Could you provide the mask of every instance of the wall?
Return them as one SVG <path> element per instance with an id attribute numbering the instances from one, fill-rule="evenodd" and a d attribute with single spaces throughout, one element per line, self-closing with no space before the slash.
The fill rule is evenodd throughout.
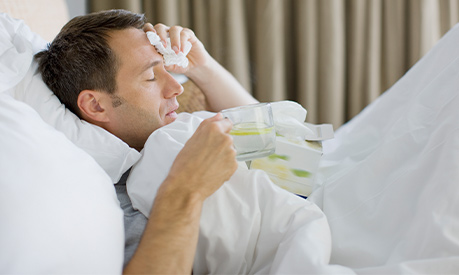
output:
<path id="1" fill-rule="evenodd" d="M 87 13 L 87 5 L 86 0 L 66 0 L 69 11 L 69 18 L 72 18 L 76 16 L 82 15 Z"/>

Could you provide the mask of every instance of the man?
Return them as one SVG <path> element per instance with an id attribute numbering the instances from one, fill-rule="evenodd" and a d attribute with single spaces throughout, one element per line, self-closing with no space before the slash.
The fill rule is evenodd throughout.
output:
<path id="1" fill-rule="evenodd" d="M 210 56 L 191 30 L 177 26 L 170 28 L 161 24 L 154 26 L 146 24 L 144 16 L 121 10 L 112 10 L 74 18 L 63 28 L 48 49 L 36 55 L 44 81 L 66 106 L 81 118 L 105 129 L 118 137 L 137 150 L 141 150 L 150 134 L 157 129 L 174 121 L 178 104 L 175 98 L 183 92 L 183 87 L 167 72 L 183 73 L 195 82 L 205 94 L 212 112 L 225 108 L 258 102 L 249 95 L 233 77 Z M 203 201 L 220 187 L 234 172 L 237 166 L 231 138 L 228 134 L 232 126 L 229 121 L 222 119 L 221 113 L 213 117 L 204 121 L 177 157 L 166 179 L 158 191 L 152 211 L 148 220 L 139 213 L 134 211 L 126 195 L 125 186 L 117 186 L 117 192 L 125 213 L 127 248 L 126 259 L 132 258 L 124 269 L 128 273 L 191 273 L 198 235 L 200 214 Z M 155 31 L 164 42 L 169 35 L 173 50 L 180 52 L 187 40 L 193 45 L 188 57 L 190 65 L 185 69 L 175 66 L 164 67 L 162 57 L 148 41 L 145 31 Z M 126 180 L 126 174 L 121 181 Z"/>

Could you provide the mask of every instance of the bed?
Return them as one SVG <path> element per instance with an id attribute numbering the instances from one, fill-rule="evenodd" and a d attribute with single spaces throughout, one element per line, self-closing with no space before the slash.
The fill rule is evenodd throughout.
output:
<path id="1" fill-rule="evenodd" d="M 343 271 L 359 274 L 404 274 L 408 273 L 457 274 L 459 270 L 459 107 L 459 26 L 456 26 L 398 82 L 351 121 L 337 130 L 334 139 L 323 143 L 324 153 L 316 180 L 316 188 L 308 200 L 319 206 L 328 219 L 332 240 L 329 265 L 338 267 L 335 272 Z M 121 273 L 124 242 L 122 214 L 112 184 L 141 157 L 139 153 L 102 129 L 81 121 L 63 107 L 35 72 L 31 58 L 32 54 L 44 46 L 67 20 L 65 1 L 48 0 L 32 1 L 2 1 L 0 5 L 1 11 L 26 20 L 22 22 L 3 14 L 1 18 L 0 71 L 0 143 L 1 201 L 0 273 Z M 191 96 L 181 104 L 195 107 L 184 111 L 191 112 L 202 108 L 206 98 Z M 191 82 L 185 82 L 186 89 L 198 91 Z M 302 262 L 296 262 L 301 270 Z M 36 7 L 44 8 L 37 13 Z"/>

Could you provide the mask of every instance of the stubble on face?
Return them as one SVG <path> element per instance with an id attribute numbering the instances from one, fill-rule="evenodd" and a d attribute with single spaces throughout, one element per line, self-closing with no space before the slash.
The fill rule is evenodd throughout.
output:
<path id="1" fill-rule="evenodd" d="M 109 43 L 118 60 L 118 68 L 116 78 L 117 89 L 111 96 L 112 103 L 111 112 L 113 124 L 111 132 L 136 149 L 141 150 L 150 134 L 157 129 L 174 121 L 176 117 L 175 111 L 178 107 L 176 96 L 183 92 L 183 89 L 164 68 L 162 56 L 156 52 L 155 48 L 151 45 L 145 33 L 141 30 L 132 28 L 111 33 Z"/>

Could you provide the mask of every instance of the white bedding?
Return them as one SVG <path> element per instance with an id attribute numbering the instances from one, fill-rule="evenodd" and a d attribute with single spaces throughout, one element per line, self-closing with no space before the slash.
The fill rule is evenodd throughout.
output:
<path id="1" fill-rule="evenodd" d="M 25 103 L 33 108 L 45 122 L 66 135 L 69 140 L 92 156 L 111 178 L 113 183 L 118 182 L 121 177 L 140 157 L 139 153 L 124 142 L 107 131 L 101 128 L 81 120 L 64 106 L 43 81 L 37 69 L 39 64 L 33 59 L 33 55 L 46 47 L 47 42 L 38 35 L 32 32 L 28 26 L 21 20 L 11 18 L 8 14 L 0 13 L 0 75 L 0 91 L 10 94 L 17 100 Z"/>
<path id="2" fill-rule="evenodd" d="M 310 264 L 312 255 L 306 247 L 312 243 L 315 247 L 317 239 L 298 237 L 291 249 L 300 251 L 295 258 L 282 257 L 282 267 L 288 266 L 297 273 L 318 272 L 309 266 L 324 268 L 319 272 L 373 274 L 397 274 L 412 273 L 455 274 L 459 273 L 459 46 L 459 26 L 456 26 L 419 62 L 395 85 L 354 119 L 337 131 L 335 139 L 324 143 L 324 154 L 317 180 L 319 186 L 308 199 L 320 206 L 328 219 L 331 232 L 332 247 L 328 266 L 325 252 L 320 258 L 320 265 Z M 212 236 L 212 228 L 221 228 L 207 221 L 215 222 L 218 211 L 210 216 L 203 215 L 207 243 L 237 242 L 237 238 L 229 234 L 222 238 Z M 228 205 L 234 200 L 246 202 L 248 192 L 257 197 L 264 197 L 254 190 L 244 190 L 239 194 L 243 199 L 231 198 Z M 275 269 L 278 263 L 275 259 L 272 266 L 265 260 L 270 269 L 255 270 L 283 273 L 291 270 Z M 222 216 L 235 219 L 230 223 L 237 232 L 236 223 L 241 222 L 228 211 L 222 211 Z M 325 231 L 325 224 L 319 224 L 320 220 L 305 220 L 306 228 L 316 223 Z M 319 250 L 326 252 L 329 240 L 321 236 L 322 246 Z M 209 253 L 213 247 L 199 247 L 198 255 Z M 281 211 L 283 219 L 295 211 Z M 176 150 L 184 143 L 184 139 L 172 147 Z M 233 254 L 240 254 L 248 250 L 232 250 Z M 221 259 L 213 258 L 212 264 L 222 263 Z M 265 201 L 276 200 L 275 196 L 285 196 L 280 193 Z M 272 239 L 267 244 L 274 246 L 277 240 Z M 314 237 L 315 231 L 304 231 Z M 217 269 L 201 269 L 205 271 L 221 271 Z M 161 139 L 153 140 L 149 143 L 158 143 Z M 173 137 L 177 133 L 172 132 L 167 138 Z M 264 245 L 263 241 L 259 240 L 256 245 Z M 160 170 L 167 171 L 167 165 Z M 249 184 L 241 184 L 245 189 Z M 277 217 L 273 216 L 273 225 Z"/>
<path id="3" fill-rule="evenodd" d="M 459 26 L 457 25 L 397 83 L 360 114 L 336 132 L 335 139 L 324 143 L 324 155 L 319 174 L 322 187 L 309 198 L 319 204 L 329 220 L 333 240 L 331 263 L 352 267 L 357 272 L 363 274 L 390 274 L 413 273 L 459 274 L 459 39 Z"/>
<path id="4" fill-rule="evenodd" d="M 289 273 L 316 274 L 320 272 L 332 273 L 336 271 L 347 272 L 347 268 L 328 266 L 331 243 L 328 224 L 324 215 L 317 206 L 274 185 L 262 170 L 248 170 L 243 162 L 234 175 L 215 193 L 205 201 L 202 213 L 198 245 L 193 270 L 194 274 L 282 274 Z M 175 157 L 203 119 L 213 113 L 200 112 L 192 114 L 181 113 L 175 122 L 156 130 L 147 141 L 140 160 L 133 168 L 127 181 L 128 193 L 135 207 L 148 217 L 158 187 L 166 177 Z"/>
<path id="5" fill-rule="evenodd" d="M 74 144 L 63 133 L 46 123 L 43 119 L 31 106 L 12 97 L 20 86 L 27 86 L 29 94 L 36 94 L 40 88 L 46 88 L 43 83 L 40 87 L 25 85 L 24 79 L 30 72 L 33 54 L 44 45 L 43 41 L 22 22 L 0 13 L 0 191 L 0 274 L 118 274 L 122 272 L 124 241 L 123 216 L 111 179 L 92 157 Z M 50 96 L 46 97 L 33 96 L 42 102 L 42 108 L 50 113 L 57 113 L 54 105 L 49 103 Z M 53 102 L 59 106 L 60 102 Z"/>
<path id="6" fill-rule="evenodd" d="M 393 87 L 355 118 L 336 132 L 335 139 L 324 143 L 324 155 L 318 179 L 319 187 L 309 199 L 321 207 L 323 212 L 315 206 L 270 184 L 264 173 L 238 170 L 234 179 L 242 179 L 224 187 L 205 203 L 219 206 L 205 209 L 203 216 L 224 217 L 228 219 L 207 219 L 203 223 L 196 261 L 194 273 L 231 271 L 252 273 L 261 272 L 327 273 L 392 274 L 416 273 L 457 274 L 459 270 L 459 49 L 459 27 L 456 26 L 411 70 Z M 64 114 L 69 114 L 30 70 L 33 55 L 44 43 L 23 24 L 1 13 L 0 46 L 0 92 L 11 94 L 33 107 L 48 124 L 66 135 L 76 146 L 56 147 L 46 135 L 50 134 L 63 142 L 64 136 L 51 130 L 43 123 L 37 123 L 38 116 L 8 95 L 2 95 L 0 113 L 11 120 L 1 120 L 4 126 L 1 136 L 4 149 L 1 154 L 3 209 L 1 222 L 6 226 L 2 232 L 2 271 L 13 273 L 30 267 L 35 272 L 55 273 L 97 270 L 115 273 L 121 269 L 122 241 L 122 218 L 110 186 L 137 157 L 130 148 L 108 133 Z M 43 209 L 23 198 L 21 191 L 36 189 L 28 195 L 33 199 L 39 198 L 38 192 L 67 204 L 64 208 L 55 207 L 56 203 L 42 204 L 47 210 L 33 214 L 33 218 L 55 222 L 56 226 L 41 223 L 38 229 L 31 219 L 13 220 L 20 225 L 9 221 L 15 212 L 7 211 L 13 203 L 20 203 L 25 214 L 31 215 L 30 209 Z M 74 185 L 65 177 L 48 180 L 23 171 L 44 171 L 40 166 L 54 172 L 70 171 L 88 179 Z M 72 239 L 66 238 L 67 230 L 56 230 L 73 224 L 64 219 L 56 219 L 48 210 L 70 213 L 79 228 L 73 226 Z M 32 242 L 43 240 L 43 234 L 48 234 L 57 249 L 47 254 Z M 83 174 L 76 168 L 91 164 L 77 147 L 86 150 L 104 170 L 94 165 Z M 77 159 L 57 163 L 62 167 L 56 170 L 56 161 L 49 159 L 60 154 L 81 157 L 84 161 Z M 98 246 L 102 259 L 87 253 L 86 248 L 104 241 Z M 256 242 L 235 240 L 234 236 L 248 236 L 257 233 Z M 160 160 L 163 170 L 173 161 L 174 154 Z M 168 148 L 175 152 L 184 144 L 186 137 Z M 20 229 L 34 227 L 35 235 L 22 233 Z M 96 238 L 94 227 L 103 232 L 104 239 Z M 22 159 L 35 160 L 26 170 Z M 268 231 L 262 234 L 258 231 L 262 224 Z M 34 138 L 47 145 L 37 147 Z M 54 110 L 59 110 L 63 116 L 53 116 Z M 31 146 L 7 145 L 21 142 Z M 73 240 L 73 244 L 66 245 L 62 240 Z M 29 132 L 40 127 L 40 134 Z M 21 180 L 16 174 L 32 178 Z M 224 247 L 218 254 L 208 253 L 217 250 Z M 49 100 L 38 94 L 44 91 Z M 68 189 L 62 189 L 62 183 L 68 184 Z M 18 128 L 8 125 L 13 120 Z M 93 219 L 86 228 L 88 217 Z M 57 232 L 50 235 L 50 227 Z M 9 116 L 20 111 L 22 115 Z"/>

